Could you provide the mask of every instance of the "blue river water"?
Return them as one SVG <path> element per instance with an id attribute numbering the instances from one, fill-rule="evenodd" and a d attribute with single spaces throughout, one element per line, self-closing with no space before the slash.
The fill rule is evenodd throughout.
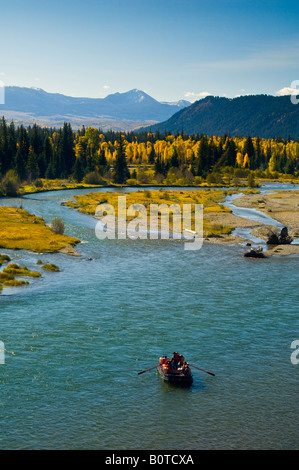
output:
<path id="1" fill-rule="evenodd" d="M 0 199 L 2 205 L 19 205 L 50 222 L 54 216 L 62 217 L 65 223 L 65 233 L 83 240 L 77 248 L 81 256 L 75 257 L 59 254 L 37 254 L 24 251 L 0 250 L 10 255 L 14 261 L 38 271 L 37 260 L 55 263 L 62 269 L 57 273 L 43 272 L 43 278 L 30 280 L 30 286 L 6 289 L 0 297 L 0 339 L 5 345 L 5 364 L 0 364 L 0 449 L 146 449 L 150 450 L 227 449 L 298 449 L 298 388 L 299 366 L 291 362 L 291 342 L 299 338 L 298 311 L 298 257 L 273 257 L 261 260 L 243 258 L 244 246 L 205 245 L 198 251 L 185 251 L 181 241 L 143 240 L 97 240 L 94 231 L 96 220 L 60 204 L 85 190 L 33 194 L 20 199 Z M 160 355 L 171 355 L 174 350 L 182 353 L 189 363 L 214 373 L 215 377 L 193 369 L 194 383 L 190 388 L 179 388 L 161 381 L 155 369 L 140 375 L 136 373 L 156 365 Z"/>

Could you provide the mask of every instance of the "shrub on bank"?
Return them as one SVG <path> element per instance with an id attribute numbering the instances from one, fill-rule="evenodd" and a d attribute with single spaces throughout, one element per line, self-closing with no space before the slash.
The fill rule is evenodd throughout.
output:
<path id="1" fill-rule="evenodd" d="M 64 223 L 62 219 L 57 217 L 53 219 L 51 223 L 51 228 L 54 233 L 62 235 L 64 232 Z"/>
<path id="2" fill-rule="evenodd" d="M 11 197 L 18 196 L 20 187 L 20 181 L 15 171 L 10 169 L 2 179 L 0 185 L 0 193 L 4 196 Z"/>

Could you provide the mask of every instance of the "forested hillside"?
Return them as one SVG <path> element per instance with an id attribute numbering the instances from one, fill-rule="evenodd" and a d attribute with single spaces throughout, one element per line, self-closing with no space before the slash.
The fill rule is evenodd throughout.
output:
<path id="1" fill-rule="evenodd" d="M 234 177 L 246 177 L 249 172 L 253 172 L 258 177 L 277 177 L 283 174 L 297 177 L 299 168 L 299 140 L 283 139 L 265 139 L 246 137 L 215 136 L 209 137 L 203 134 L 190 135 L 182 133 L 177 135 L 145 132 L 120 134 L 112 131 L 103 133 L 100 129 L 82 127 L 81 131 L 73 131 L 69 123 L 59 129 L 42 128 L 36 125 L 27 128 L 7 123 L 3 117 L 0 123 L 0 172 L 2 180 L 1 187 L 2 194 L 8 194 L 12 183 L 33 182 L 43 179 L 70 179 L 76 182 L 84 181 L 91 184 L 179 184 L 186 185 L 199 184 L 206 180 L 210 183 L 220 183 L 223 175 L 228 174 Z"/>
<path id="2" fill-rule="evenodd" d="M 232 99 L 209 96 L 176 113 L 166 121 L 149 127 L 152 132 L 158 131 L 163 132 L 167 131 L 174 133 L 183 131 L 189 134 L 200 133 L 207 134 L 208 136 L 230 134 L 232 136 L 248 136 L 264 138 L 273 138 L 282 137 L 286 139 L 290 136 L 291 138 L 295 139 L 299 138 L 299 105 L 292 104 L 289 96 L 252 95 L 250 96 L 243 96 Z"/>

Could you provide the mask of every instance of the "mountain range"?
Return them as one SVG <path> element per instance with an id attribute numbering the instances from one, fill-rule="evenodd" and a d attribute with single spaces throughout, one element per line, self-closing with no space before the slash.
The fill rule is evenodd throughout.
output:
<path id="1" fill-rule="evenodd" d="M 187 101 L 182 100 L 174 103 L 159 102 L 141 90 L 134 89 L 127 92 L 110 94 L 104 98 L 86 98 L 72 97 L 57 93 L 49 93 L 41 89 L 11 86 L 6 86 L 5 91 L 5 104 L 0 105 L 0 115 L 20 123 L 28 124 L 34 122 L 54 127 L 66 121 L 71 123 L 75 127 L 93 125 L 100 127 L 118 130 L 125 130 L 149 123 L 164 121 L 181 109 L 191 104 Z"/>
<path id="2" fill-rule="evenodd" d="M 210 96 L 198 101 L 176 113 L 164 122 L 152 125 L 146 129 L 154 132 L 159 131 L 163 133 L 168 130 L 172 133 L 183 132 L 187 134 L 192 134 L 221 135 L 228 134 L 232 136 L 248 136 L 266 138 L 276 138 L 279 136 L 285 138 L 299 139 L 299 106 L 292 103 L 289 96 L 253 95 L 232 98 L 216 97 Z"/>
<path id="3" fill-rule="evenodd" d="M 41 89 L 10 86 L 6 86 L 5 91 L 5 104 L 0 105 L 0 116 L 4 116 L 8 121 L 13 120 L 17 124 L 29 125 L 35 122 L 42 126 L 53 127 L 61 127 L 64 122 L 70 122 L 74 129 L 91 126 L 105 130 L 128 131 L 136 129 L 176 133 L 216 135 L 247 136 L 266 138 L 274 138 L 278 137 L 299 139 L 299 106 L 292 104 L 289 96 L 253 95 L 230 98 L 209 96 L 193 103 L 183 100 L 176 102 L 159 102 L 143 91 L 136 89 L 123 93 L 116 93 L 110 94 L 104 98 L 86 98 L 72 97 L 57 93 L 49 93 Z"/>

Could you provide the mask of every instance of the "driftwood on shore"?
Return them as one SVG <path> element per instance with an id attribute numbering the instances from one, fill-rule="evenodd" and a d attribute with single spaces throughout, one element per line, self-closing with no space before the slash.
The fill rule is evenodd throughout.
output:
<path id="1" fill-rule="evenodd" d="M 290 244 L 294 240 L 293 239 L 288 233 L 288 228 L 284 226 L 280 233 L 276 233 L 272 231 L 269 232 L 268 236 L 267 245 L 285 245 Z"/>

